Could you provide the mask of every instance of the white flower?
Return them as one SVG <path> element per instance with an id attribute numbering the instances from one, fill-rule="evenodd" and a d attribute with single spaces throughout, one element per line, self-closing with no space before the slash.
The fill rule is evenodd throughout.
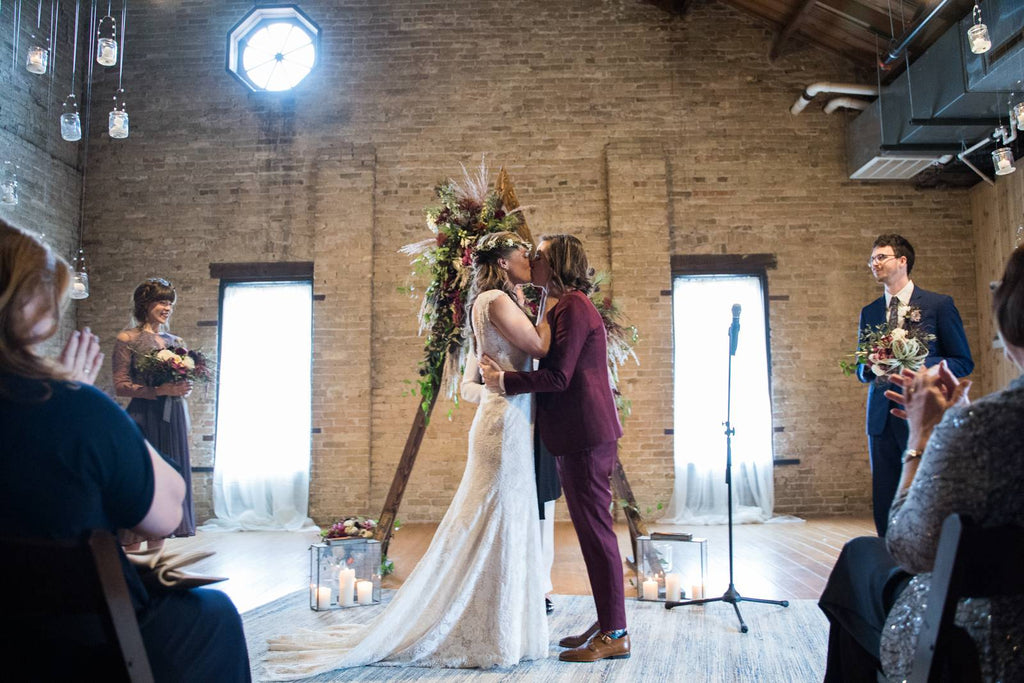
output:
<path id="1" fill-rule="evenodd" d="M 374 534 L 371 530 L 364 530 L 361 535 L 365 538 L 372 538 Z"/>
<path id="2" fill-rule="evenodd" d="M 887 374 L 887 369 L 880 364 L 874 364 L 870 366 L 872 371 L 876 376 L 882 376 Z"/>
<path id="3" fill-rule="evenodd" d="M 183 356 L 181 360 L 183 365 L 188 369 L 191 370 L 195 368 L 195 362 L 193 358 L 189 356 Z"/>
<path id="4" fill-rule="evenodd" d="M 166 361 L 177 358 L 177 355 L 172 351 L 168 349 L 162 349 L 156 354 L 156 358 L 162 361 Z"/>
<path id="5" fill-rule="evenodd" d="M 907 331 L 902 328 L 896 328 L 891 331 L 890 334 L 891 337 L 894 342 L 896 341 L 903 340 L 907 338 Z"/>

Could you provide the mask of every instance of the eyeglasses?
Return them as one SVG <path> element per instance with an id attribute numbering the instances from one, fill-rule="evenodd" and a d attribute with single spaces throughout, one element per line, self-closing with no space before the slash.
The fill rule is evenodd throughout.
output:
<path id="1" fill-rule="evenodd" d="M 870 257 L 867 263 L 868 267 L 870 268 L 876 265 L 879 265 L 891 259 L 899 258 L 896 255 L 880 254 Z"/>

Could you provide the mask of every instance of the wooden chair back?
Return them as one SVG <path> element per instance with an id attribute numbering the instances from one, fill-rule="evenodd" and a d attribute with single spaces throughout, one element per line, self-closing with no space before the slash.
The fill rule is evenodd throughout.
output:
<path id="1" fill-rule="evenodd" d="M 0 575 L 6 588 L 2 611 L 6 622 L 26 639 L 24 648 L 35 653 L 50 651 L 51 657 L 37 656 L 23 662 L 28 671 L 35 666 L 41 681 L 49 677 L 45 672 L 64 667 L 69 679 L 85 680 L 80 676 L 83 670 L 104 672 L 104 680 L 151 682 L 153 677 L 124 575 L 116 539 L 108 530 L 92 530 L 82 541 L 0 538 Z M 72 645 L 79 634 L 89 644 L 77 650 Z M 70 653 L 88 651 L 89 657 L 70 657 Z M 89 631 L 88 635 L 68 632 L 76 630 Z"/>
<path id="2" fill-rule="evenodd" d="M 926 609 L 908 683 L 931 683 L 938 681 L 954 680 L 965 683 L 981 680 L 980 661 L 974 643 L 966 633 L 954 625 L 955 612 L 960 598 L 995 598 L 1013 595 L 1024 595 L 1024 528 L 1014 525 L 985 528 L 958 514 L 951 514 L 943 523 Z"/>

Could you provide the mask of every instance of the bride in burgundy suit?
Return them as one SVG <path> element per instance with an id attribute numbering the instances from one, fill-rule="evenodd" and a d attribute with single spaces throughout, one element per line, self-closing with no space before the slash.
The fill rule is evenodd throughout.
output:
<path id="1" fill-rule="evenodd" d="M 480 362 L 486 386 L 508 396 L 536 393 L 536 426 L 546 447 L 556 458 L 560 478 L 570 515 L 579 539 L 597 609 L 598 622 L 582 634 L 561 639 L 560 646 L 570 648 L 559 655 L 562 661 L 585 662 L 630 656 L 630 643 L 626 628 L 622 564 L 610 510 L 612 500 L 610 477 L 617 458 L 617 441 L 622 432 L 610 385 L 607 364 L 607 334 L 600 314 L 587 295 L 593 290 L 592 272 L 580 240 L 567 234 L 542 237 L 533 265 L 533 283 L 547 287 L 550 296 L 559 299 L 546 315 L 551 331 L 551 346 L 535 372 L 506 372 L 486 355 Z"/>

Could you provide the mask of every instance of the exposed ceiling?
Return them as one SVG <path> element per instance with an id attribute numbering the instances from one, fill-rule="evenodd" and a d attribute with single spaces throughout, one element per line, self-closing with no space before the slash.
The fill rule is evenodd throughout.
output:
<path id="1" fill-rule="evenodd" d="M 878 79 L 885 85 L 897 78 L 905 70 L 907 54 L 913 62 L 972 10 L 975 0 L 646 0 L 668 12 L 684 16 L 696 2 L 721 2 L 760 19 L 772 28 L 774 35 L 767 59 L 773 61 L 793 53 L 803 43 L 842 56 L 864 71 L 861 82 L 872 84 Z M 931 168 L 914 178 L 914 183 L 920 187 L 972 186 L 980 179 L 964 165 L 955 161 L 941 168 Z M 990 153 L 990 148 L 968 157 L 982 165 Z M 889 53 L 908 39 L 906 51 L 891 59 Z M 1021 150 L 1019 142 L 1014 150 L 1019 159 Z M 805 115 L 814 115 L 810 108 Z"/>

